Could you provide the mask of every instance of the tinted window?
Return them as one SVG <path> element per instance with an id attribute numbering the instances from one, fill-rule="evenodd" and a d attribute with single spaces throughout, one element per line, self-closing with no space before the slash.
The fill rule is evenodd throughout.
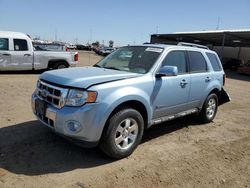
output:
<path id="1" fill-rule="evenodd" d="M 0 50 L 9 50 L 8 39 L 4 38 L 0 38 Z"/>
<path id="2" fill-rule="evenodd" d="M 14 50 L 17 51 L 27 51 L 28 50 L 27 41 L 22 39 L 14 39 Z"/>
<path id="3" fill-rule="evenodd" d="M 205 59 L 203 55 L 199 52 L 190 51 L 188 52 L 189 54 L 190 68 L 190 72 L 206 72 L 207 68 L 206 60 Z"/>
<path id="4" fill-rule="evenodd" d="M 176 66 L 178 69 L 178 73 L 185 73 L 186 71 L 186 63 L 185 52 L 183 51 L 172 51 L 171 53 L 170 51 L 164 60 L 163 59 L 162 66 L 167 66 L 165 65 L 172 66 Z"/>
<path id="5" fill-rule="evenodd" d="M 216 55 L 211 53 L 206 53 L 206 54 L 208 57 L 210 61 L 214 71 L 221 71 L 222 70 L 219 62 Z"/>

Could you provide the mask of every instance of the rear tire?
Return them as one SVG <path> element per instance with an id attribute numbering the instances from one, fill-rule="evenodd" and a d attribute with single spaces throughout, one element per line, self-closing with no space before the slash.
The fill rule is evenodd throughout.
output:
<path id="1" fill-rule="evenodd" d="M 218 106 L 218 98 L 216 94 L 213 93 L 209 95 L 205 101 L 203 105 L 203 107 L 200 113 L 200 118 L 203 123 L 208 123 L 212 121 L 215 117 L 217 112 Z"/>
<path id="2" fill-rule="evenodd" d="M 67 68 L 68 67 L 67 63 L 63 62 L 57 62 L 53 65 L 53 69 L 60 69 Z"/>
<path id="3" fill-rule="evenodd" d="M 139 112 L 137 110 L 129 108 L 125 108 L 115 113 L 108 121 L 108 127 L 104 130 L 102 138 L 99 146 L 102 151 L 106 154 L 112 158 L 119 159 L 129 156 L 137 147 L 139 144 L 142 138 L 144 130 L 144 122 L 143 118 Z"/>

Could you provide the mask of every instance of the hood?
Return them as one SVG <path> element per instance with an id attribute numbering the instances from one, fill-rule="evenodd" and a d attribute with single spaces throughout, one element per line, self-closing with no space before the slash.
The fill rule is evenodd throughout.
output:
<path id="1" fill-rule="evenodd" d="M 60 85 L 79 88 L 85 88 L 85 89 L 91 86 L 92 85 L 100 84 L 101 83 L 113 81 L 141 76 L 140 74 L 121 71 L 94 67 L 80 67 L 76 68 L 70 68 L 62 69 L 58 70 L 48 71 L 44 73 L 40 76 L 40 79 L 46 81 Z"/>

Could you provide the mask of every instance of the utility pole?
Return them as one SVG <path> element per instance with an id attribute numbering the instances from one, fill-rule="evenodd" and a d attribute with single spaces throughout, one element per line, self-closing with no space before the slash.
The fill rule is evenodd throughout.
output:
<path id="1" fill-rule="evenodd" d="M 92 44 L 92 29 L 90 29 L 90 44 Z"/>
<path id="2" fill-rule="evenodd" d="M 159 28 L 157 24 L 156 29 L 156 34 L 158 34 L 158 33 Z"/>
<path id="3" fill-rule="evenodd" d="M 219 30 L 220 24 L 220 16 L 218 16 L 217 24 L 216 29 L 217 30 Z"/>
<path id="4" fill-rule="evenodd" d="M 77 44 L 78 44 L 78 40 L 77 36 L 74 40 L 74 43 Z"/>
<path id="5" fill-rule="evenodd" d="M 55 41 L 57 41 L 57 29 L 55 29 Z"/>

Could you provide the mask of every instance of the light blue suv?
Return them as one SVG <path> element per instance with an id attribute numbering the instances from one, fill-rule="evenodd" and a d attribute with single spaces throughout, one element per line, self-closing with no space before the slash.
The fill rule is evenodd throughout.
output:
<path id="1" fill-rule="evenodd" d="M 216 114 L 218 105 L 230 101 L 229 97 L 223 88 L 225 81 L 225 75 L 219 59 L 216 53 L 203 46 L 192 44 L 180 43 L 177 45 L 156 45 L 150 44 L 138 46 L 128 46 L 120 48 L 109 55 L 92 67 L 74 68 L 50 71 L 43 73 L 38 80 L 36 89 L 32 96 L 32 104 L 33 112 L 39 120 L 57 133 L 64 136 L 69 139 L 87 147 L 91 147 L 99 145 L 103 152 L 114 158 L 122 158 L 131 154 L 139 144 L 143 135 L 144 130 L 155 124 L 157 124 L 190 114 L 197 113 L 202 121 L 206 123 L 212 121 Z"/>

